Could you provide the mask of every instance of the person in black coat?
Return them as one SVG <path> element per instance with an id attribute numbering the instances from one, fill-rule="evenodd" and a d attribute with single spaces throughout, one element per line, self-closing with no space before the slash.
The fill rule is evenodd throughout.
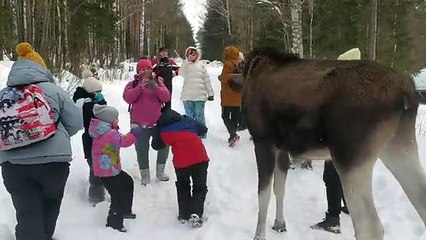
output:
<path id="1" fill-rule="evenodd" d="M 85 99 L 82 107 L 83 113 L 84 128 L 84 132 L 82 136 L 82 140 L 85 159 L 86 159 L 90 169 L 89 178 L 89 200 L 92 204 L 96 204 L 105 200 L 105 190 L 100 178 L 94 176 L 93 172 L 91 150 L 92 152 L 92 139 L 89 134 L 89 130 L 90 120 L 95 117 L 93 112 L 93 108 L 95 104 L 103 105 L 107 104 L 101 92 L 102 90 L 102 85 L 100 81 L 93 77 L 87 77 L 82 86 L 77 88 L 73 96 L 74 103 L 75 102 L 80 99 Z"/>
<path id="2" fill-rule="evenodd" d="M 168 57 L 168 49 L 164 47 L 160 47 L 158 53 L 158 57 L 152 61 L 153 69 L 153 70 L 157 76 L 161 76 L 163 78 L 165 86 L 166 86 L 170 93 L 171 95 L 172 93 L 172 81 L 173 77 L 177 75 L 179 70 L 179 67 L 172 59 Z M 165 103 L 165 108 L 171 109 L 171 98 L 169 101 Z"/>

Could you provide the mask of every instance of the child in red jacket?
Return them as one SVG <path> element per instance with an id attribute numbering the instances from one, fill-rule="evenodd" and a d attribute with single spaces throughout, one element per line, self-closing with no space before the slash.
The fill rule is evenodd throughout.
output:
<path id="1" fill-rule="evenodd" d="M 193 227 L 201 227 L 203 224 L 202 217 L 204 209 L 204 204 L 207 192 L 207 171 L 209 159 L 205 148 L 200 138 L 207 133 L 207 128 L 200 123 L 192 119 L 182 115 L 170 109 L 165 108 L 159 120 L 157 134 L 153 137 L 152 146 L 155 149 L 161 149 L 165 144 L 171 146 L 173 154 L 173 162 L 177 178 L 176 184 L 179 214 L 177 219 L 182 223 L 191 222 Z M 192 196 L 191 193 L 191 178 L 192 180 Z"/>

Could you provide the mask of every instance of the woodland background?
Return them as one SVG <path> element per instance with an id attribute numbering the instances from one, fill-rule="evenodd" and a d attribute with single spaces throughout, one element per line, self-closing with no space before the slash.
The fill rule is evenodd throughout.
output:
<path id="1" fill-rule="evenodd" d="M 197 41 L 202 50 L 204 59 L 219 60 L 223 59 L 223 48 L 229 45 L 237 45 L 244 53 L 257 46 L 272 46 L 288 51 L 297 53 L 305 58 L 334 59 L 343 52 L 354 47 L 360 47 L 364 59 L 372 59 L 406 72 L 414 73 L 426 66 L 426 0 L 207 0 L 203 26 L 198 33 L 194 33 L 182 10 L 182 6 L 179 0 L 0 0 L 0 52 L 0 61 L 5 56 L 14 59 L 14 50 L 17 43 L 23 41 L 31 42 L 35 49 L 40 52 L 53 70 L 68 69 L 77 74 L 81 71 L 81 63 L 99 61 L 100 65 L 113 68 L 126 59 L 137 60 L 142 57 L 154 57 L 159 46 L 166 46 L 171 56 L 183 56 L 186 47 L 192 45 Z M 202 11 L 201 7 L 193 11 Z"/>

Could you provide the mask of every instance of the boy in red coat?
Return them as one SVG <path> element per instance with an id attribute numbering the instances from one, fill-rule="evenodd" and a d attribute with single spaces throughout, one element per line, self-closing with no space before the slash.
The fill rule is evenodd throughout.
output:
<path id="1" fill-rule="evenodd" d="M 207 133 L 207 128 L 202 124 L 192 119 L 182 115 L 170 109 L 165 108 L 159 120 L 157 134 L 153 137 L 152 146 L 155 149 L 161 149 L 165 144 L 170 145 L 173 153 L 173 162 L 177 178 L 176 184 L 179 214 L 177 219 L 182 223 L 191 222 L 193 227 L 201 227 L 203 224 L 202 217 L 204 209 L 204 203 L 207 192 L 207 171 L 209 159 L 205 148 L 200 138 Z M 191 193 L 191 178 L 192 180 L 192 196 Z"/>

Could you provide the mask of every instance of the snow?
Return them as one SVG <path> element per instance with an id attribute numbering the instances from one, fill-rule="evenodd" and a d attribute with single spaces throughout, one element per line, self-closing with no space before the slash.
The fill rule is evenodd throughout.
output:
<path id="1" fill-rule="evenodd" d="M 257 218 L 257 173 L 253 146 L 247 131 L 241 132 L 241 139 L 236 149 L 230 149 L 227 145 L 227 133 L 221 118 L 220 95 L 220 84 L 217 77 L 222 68 L 209 64 L 210 79 L 215 92 L 215 101 L 206 103 L 206 119 L 209 132 L 205 144 L 211 160 L 208 172 L 208 192 L 205 207 L 205 216 L 209 219 L 201 229 L 193 229 L 188 225 L 181 225 L 177 220 L 177 207 L 174 170 L 169 157 L 166 170 L 172 179 L 168 182 L 153 182 L 146 187 L 141 186 L 134 147 L 121 150 L 123 169 L 133 177 L 135 184 L 135 193 L 133 209 L 137 216 L 137 220 L 125 220 L 125 224 L 130 230 L 126 233 L 121 233 L 104 227 L 109 205 L 106 201 L 92 208 L 87 202 L 88 168 L 81 148 L 81 132 L 72 138 L 72 143 L 74 155 L 54 238 L 61 240 L 90 240 L 97 239 L 110 240 L 114 239 L 127 240 L 151 239 L 162 240 L 216 240 L 221 239 L 244 240 L 253 239 Z M 285 218 L 287 222 L 288 233 L 278 233 L 271 230 L 275 215 L 275 198 L 271 198 L 266 232 L 268 240 L 288 239 L 295 240 L 340 240 L 355 239 L 350 216 L 341 214 L 342 233 L 338 235 L 311 229 L 309 226 L 321 220 L 326 210 L 325 188 L 322 180 L 323 162 L 315 161 L 312 171 L 299 169 L 289 170 L 285 200 Z M 382 163 L 378 161 L 374 170 L 374 195 L 376 206 L 384 227 L 386 240 L 418 240 L 424 231 L 423 223 L 410 203 L 399 185 Z M 121 130 L 125 132 L 129 130 L 129 117 L 126 104 L 122 99 L 122 94 L 126 81 L 118 81 L 104 84 L 105 97 L 109 103 L 119 109 Z M 2 184 L 0 184 L 0 230 L 6 226 L 13 230 L 16 223 L 14 209 L 9 195 Z M 179 99 L 182 83 L 182 77 L 175 77 L 174 82 L 174 92 L 172 103 L 175 110 L 183 113 L 183 105 Z M 423 132 L 419 131 L 418 142 L 422 164 L 426 165 L 426 139 Z M 0 61 L 0 84 L 4 84 L 11 64 Z M 155 152 L 150 150 L 151 176 L 155 176 Z M 420 107 L 421 117 L 426 112 L 426 108 Z"/>

